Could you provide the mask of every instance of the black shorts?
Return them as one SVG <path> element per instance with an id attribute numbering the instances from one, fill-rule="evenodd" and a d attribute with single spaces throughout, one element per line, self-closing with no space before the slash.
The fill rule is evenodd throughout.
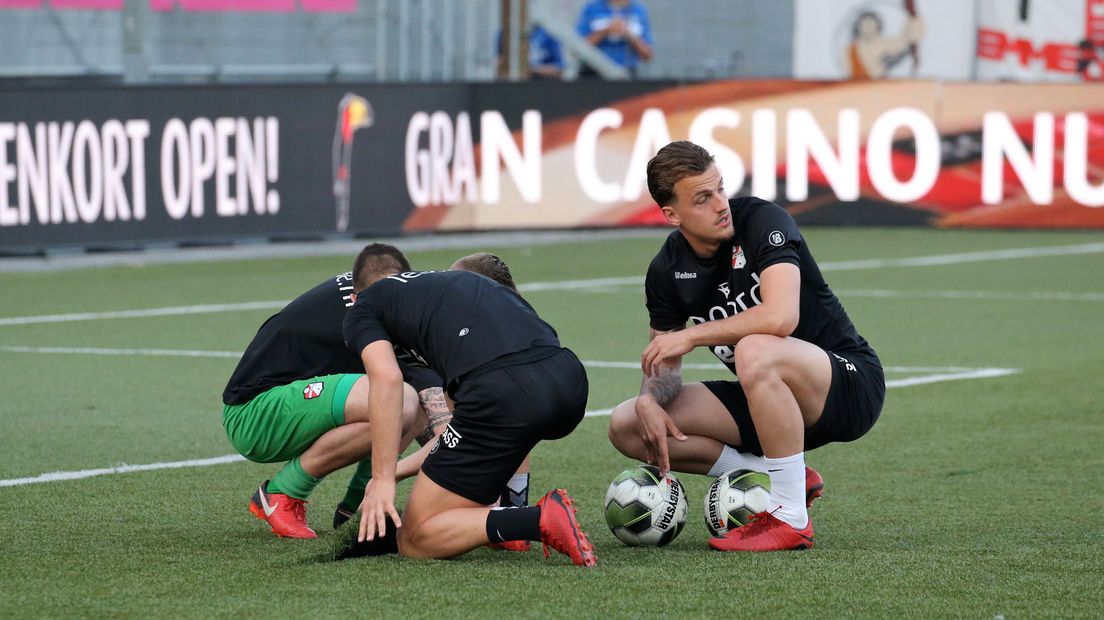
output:
<path id="1" fill-rule="evenodd" d="M 569 349 L 547 348 L 547 356 L 534 356 L 528 351 L 517 365 L 501 365 L 497 359 L 490 370 L 477 369 L 462 378 L 451 392 L 455 405 L 453 418 L 424 462 L 422 470 L 430 479 L 447 490 L 481 504 L 490 504 L 497 500 L 506 484 L 528 454 L 539 441 L 563 438 L 576 428 L 584 417 L 588 391 L 588 382 L 584 367 Z"/>
<path id="2" fill-rule="evenodd" d="M 824 409 L 818 421 L 805 431 L 805 450 L 808 451 L 832 442 L 848 442 L 857 439 L 870 430 L 878 418 L 884 401 L 885 391 L 884 374 L 879 360 L 872 351 L 851 351 L 838 353 L 827 352 L 832 365 L 832 380 Z M 746 397 L 738 381 L 705 381 L 704 385 L 718 398 L 731 414 L 739 429 L 741 440 L 740 451 L 759 455 L 763 453 L 748 406 Z"/>

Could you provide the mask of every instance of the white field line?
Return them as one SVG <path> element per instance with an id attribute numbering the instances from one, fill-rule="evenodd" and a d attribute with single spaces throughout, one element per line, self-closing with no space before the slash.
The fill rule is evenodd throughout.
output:
<path id="1" fill-rule="evenodd" d="M 1022 370 L 1011 368 L 983 368 L 965 372 L 945 373 L 922 376 L 910 377 L 886 381 L 886 387 L 891 388 L 915 386 L 946 381 L 990 378 L 1018 374 Z"/>
<path id="2" fill-rule="evenodd" d="M 107 468 L 67 471 L 50 472 L 31 477 L 0 480 L 0 488 L 69 480 L 75 480 L 106 475 L 180 468 L 199 467 L 244 461 L 245 457 L 235 454 L 216 457 L 169 462 L 160 462 L 135 465 L 123 464 Z M 987 368 L 973 369 L 957 367 L 885 367 L 888 372 L 913 371 L 952 370 L 954 371 L 924 376 L 909 377 L 885 382 L 887 388 L 903 387 L 955 380 L 978 379 L 1002 376 L 1019 373 L 1021 369 L 1003 368 Z M 633 363 L 587 361 L 583 364 L 596 367 L 617 368 L 638 367 Z M 613 408 L 586 411 L 585 417 L 598 417 L 611 415 Z M 696 367 L 717 368 L 715 365 L 695 364 Z"/>
<path id="3" fill-rule="evenodd" d="M 834 271 L 941 265 L 1053 256 L 1066 256 L 1104 252 L 1104 243 L 1089 243 L 1064 246 L 1051 246 L 926 256 L 892 259 L 876 259 L 820 263 L 821 271 Z M 146 309 L 0 318 L 0 326 L 110 319 L 182 315 L 281 308 L 287 301 L 256 301 L 252 302 L 166 307 Z M 526 283 L 518 287 L 523 292 L 576 289 L 587 290 L 642 284 L 643 280 L 641 276 L 618 277 Z M 1051 293 L 1055 299 L 1064 299 L 1063 295 L 1074 296 L 1083 295 L 1079 293 Z M 1017 294 L 1014 298 L 1023 298 Z"/>
<path id="4" fill-rule="evenodd" d="M 141 349 L 121 348 L 67 347 L 41 347 L 0 345 L 0 352 L 8 353 L 55 354 L 78 354 L 120 356 L 154 356 L 212 358 L 223 358 L 236 359 L 240 357 L 241 352 L 212 350 Z M 965 373 L 1000 371 L 1004 374 L 1019 372 L 1015 369 L 948 366 L 886 366 L 884 372 L 911 373 L 942 373 L 945 377 Z M 640 368 L 640 362 L 627 361 L 581 360 L 585 366 L 592 368 L 627 369 L 631 370 Z M 718 363 L 684 363 L 681 368 L 691 370 L 725 370 L 723 364 Z"/>
<path id="5" fill-rule="evenodd" d="M 923 375 L 885 381 L 886 389 L 914 386 L 947 381 L 991 378 L 1021 373 L 1022 369 L 1008 368 L 976 368 L 954 367 L 914 367 L 891 366 L 883 368 L 885 372 L 937 372 L 938 374 Z M 586 417 L 610 416 L 613 408 L 588 411 L 584 413 Z M 700 364 L 696 366 L 707 366 Z"/>
<path id="6" fill-rule="evenodd" d="M 830 262 L 821 264 L 821 269 L 835 271 L 873 269 L 888 267 L 904 267 L 950 265 L 971 262 L 981 262 L 1030 258 L 1104 253 L 1104 243 L 1087 243 L 1063 246 L 1050 246 L 936 255 L 891 259 L 874 259 Z"/>
<path id="7" fill-rule="evenodd" d="M 169 307 L 146 309 L 0 318 L 0 326 L 22 325 L 109 319 L 134 318 L 261 310 L 276 310 L 286 305 L 288 301 L 258 301 L 250 302 Z M 836 289 L 836 294 L 843 297 L 946 299 L 1021 300 L 1056 301 L 1080 301 L 1099 302 L 1104 301 L 1104 293 L 1094 292 L 1031 291 L 1023 292 L 936 290 L 920 291 L 899 291 L 883 289 Z M 643 282 L 639 277 L 634 277 L 532 283 L 529 287 L 523 286 L 518 287 L 523 291 L 576 290 L 583 292 L 610 292 L 608 287 L 637 286 Z"/>
<path id="8" fill-rule="evenodd" d="M 147 309 L 61 314 L 0 318 L 0 326 L 81 321 L 105 319 L 134 318 L 183 315 L 269 309 L 278 309 L 289 303 L 286 301 L 256 301 L 250 302 L 152 308 Z"/>
<path id="9" fill-rule="evenodd" d="M 909 372 L 930 373 L 969 373 L 983 370 L 987 371 L 996 370 L 1018 372 L 1018 369 L 990 368 L 964 367 L 955 366 L 887 366 L 882 369 L 887 372 L 905 373 Z M 634 369 L 640 369 L 640 362 L 581 360 L 585 366 L 596 368 Z M 726 370 L 725 366 L 718 362 L 716 363 L 686 363 L 682 364 L 682 369 L 706 370 Z"/>
<path id="10" fill-rule="evenodd" d="M 619 277 L 540 282 L 533 282 L 518 285 L 518 291 L 523 292 L 580 289 L 598 289 L 602 288 L 643 284 L 643 276 L 626 276 Z"/>
<path id="11" fill-rule="evenodd" d="M 923 291 L 904 291 L 877 289 L 839 289 L 834 292 L 841 297 L 905 298 L 919 298 L 1004 300 L 1072 301 L 1088 301 L 1095 302 L 1104 301 L 1104 293 L 1094 292 L 1057 292 L 1039 291 L 1017 292 L 982 291 L 933 290 Z"/>
<path id="12" fill-rule="evenodd" d="M 241 352 L 225 351 L 158 349 L 95 348 L 91 347 L 40 347 L 0 345 L 0 352 L 9 353 L 67 354 L 113 355 L 122 356 L 157 356 L 180 357 L 220 358 L 239 359 Z"/>
<path id="13" fill-rule="evenodd" d="M 34 477 L 0 480 L 0 487 L 18 486 L 41 483 L 88 478 L 105 475 L 167 469 L 209 466 L 240 461 L 244 461 L 245 457 L 235 454 L 216 457 L 170 462 L 164 462 L 134 465 L 122 464 L 114 467 L 73 471 L 62 471 L 45 473 Z"/>

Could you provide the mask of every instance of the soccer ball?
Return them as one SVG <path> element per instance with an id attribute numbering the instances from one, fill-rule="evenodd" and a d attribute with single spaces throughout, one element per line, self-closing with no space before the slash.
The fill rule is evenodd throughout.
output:
<path id="1" fill-rule="evenodd" d="M 657 467 L 649 465 L 640 465 L 625 470 L 613 480 L 607 492 L 605 500 L 605 518 L 612 532 L 620 541 L 630 546 L 664 546 L 676 538 L 685 525 L 688 508 L 683 485 L 671 472 L 662 478 Z"/>
<path id="2" fill-rule="evenodd" d="M 704 499 L 704 510 L 706 523 L 713 536 L 722 538 L 729 530 L 748 524 L 752 515 L 766 511 L 769 505 L 770 491 L 770 479 L 768 474 L 757 471 L 742 469 L 735 469 L 721 475 L 712 483 Z"/>

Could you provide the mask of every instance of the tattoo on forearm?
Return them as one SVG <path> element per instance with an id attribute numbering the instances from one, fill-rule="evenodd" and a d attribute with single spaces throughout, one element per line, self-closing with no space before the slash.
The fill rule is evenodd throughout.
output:
<path id="1" fill-rule="evenodd" d="M 653 376 L 645 377 L 642 392 L 650 393 L 660 406 L 665 407 L 672 402 L 681 390 L 682 382 L 681 372 L 677 370 L 664 365 L 655 365 Z"/>
<path id="2" fill-rule="evenodd" d="M 427 423 L 423 431 L 416 439 L 423 445 L 434 437 L 438 430 L 449 422 L 452 417 L 452 413 L 449 409 L 447 401 L 442 387 L 433 387 L 419 391 L 419 398 L 427 419 Z"/>
<path id="3" fill-rule="evenodd" d="M 418 446 L 423 446 L 434 438 L 434 435 L 431 428 L 427 427 L 419 434 L 415 437 L 415 441 L 420 445 Z"/>

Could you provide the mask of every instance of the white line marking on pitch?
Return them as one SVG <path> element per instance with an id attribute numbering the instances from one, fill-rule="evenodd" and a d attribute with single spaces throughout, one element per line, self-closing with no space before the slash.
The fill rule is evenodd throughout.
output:
<path id="1" fill-rule="evenodd" d="M 1019 369 L 966 367 L 952 366 L 887 366 L 883 367 L 884 372 L 960 373 L 969 373 L 981 371 L 1002 371 L 1019 372 Z M 631 369 L 640 369 L 640 362 L 582 360 L 583 364 L 589 367 L 600 368 Z M 682 364 L 683 369 L 708 370 L 728 370 L 720 362 L 715 363 L 686 363 Z"/>
<path id="2" fill-rule="evenodd" d="M 105 319 L 136 318 L 183 315 L 282 308 L 288 301 L 257 301 L 252 302 L 166 307 L 145 309 L 79 313 L 0 318 L 0 326 L 81 321 Z"/>
<path id="3" fill-rule="evenodd" d="M 834 292 L 841 297 L 907 298 L 975 299 L 992 300 L 1028 300 L 1051 301 L 1104 301 L 1104 293 L 1094 292 L 1058 292 L 1036 291 L 1019 292 L 1001 291 L 966 291 L 944 290 L 912 291 L 903 291 L 876 289 L 841 289 Z"/>
<path id="4" fill-rule="evenodd" d="M 0 352 L 11 353 L 52 354 L 78 354 L 120 356 L 153 356 L 237 359 L 241 356 L 241 352 L 212 350 L 143 349 L 76 347 L 41 347 L 6 345 L 0 345 Z M 944 366 L 886 366 L 884 372 L 951 373 L 947 376 L 965 373 L 990 372 L 1000 372 L 1004 374 L 1019 372 L 1015 369 Z M 640 362 L 591 360 L 581 360 L 585 366 L 593 368 L 626 369 L 632 370 L 640 368 Z M 727 370 L 724 366 L 719 363 L 684 363 L 682 367 L 689 370 Z"/>
<path id="5" fill-rule="evenodd" d="M 132 349 L 110 348 L 74 347 L 46 347 L 12 346 L 4 345 L 0 347 L 0 352 L 19 353 L 64 354 L 116 355 L 127 356 L 159 356 L 182 357 L 227 358 L 237 359 L 241 357 L 241 352 L 223 351 L 157 349 Z"/>
<path id="6" fill-rule="evenodd" d="M 1086 243 L 1066 246 L 1050 246 L 936 255 L 891 259 L 875 259 L 829 262 L 821 265 L 822 270 L 855 270 L 891 267 L 933 266 L 959 264 L 969 262 L 979 262 L 1057 256 L 1104 253 L 1104 243 Z"/>
<path id="7" fill-rule="evenodd" d="M 966 372 L 944 373 L 898 379 L 886 381 L 886 388 L 906 387 L 947 381 L 990 378 L 1011 375 L 1020 373 L 1021 369 L 1005 368 L 984 368 Z"/>
<path id="8" fill-rule="evenodd" d="M 0 480 L 0 488 L 69 480 L 82 479 L 106 475 L 191 467 L 199 467 L 245 461 L 238 453 L 210 458 L 134 465 L 122 464 L 114 467 L 84 470 L 51 472 L 32 477 Z M 887 388 L 905 387 L 946 381 L 997 377 L 1020 373 L 1021 369 L 1003 368 L 991 368 L 971 369 L 954 367 L 886 367 L 887 372 L 893 369 L 928 370 L 944 370 L 954 368 L 963 372 L 949 372 L 924 376 L 904 378 L 885 382 Z M 613 408 L 586 411 L 585 417 L 598 417 L 612 415 Z M 696 366 L 715 368 L 717 366 L 700 364 Z M 620 368 L 623 366 L 609 366 L 602 367 Z M 583 362 L 588 365 L 592 362 Z"/>
<path id="9" fill-rule="evenodd" d="M 948 381 L 991 378 L 1021 373 L 1022 369 L 1008 368 L 973 368 L 951 367 L 895 367 L 891 366 L 883 368 L 886 372 L 917 371 L 949 371 L 935 374 L 890 380 L 885 381 L 887 389 L 914 386 Z M 613 408 L 588 411 L 584 413 L 586 417 L 610 416 Z"/>
<path id="10" fill-rule="evenodd" d="M 1050 246 L 890 259 L 874 259 L 820 263 L 821 271 L 835 271 L 921 266 L 929 266 L 1052 256 L 1066 256 L 1104 252 L 1104 243 L 1088 243 L 1066 246 Z M 286 305 L 287 301 L 256 301 L 251 302 L 169 307 L 145 309 L 0 318 L 0 326 L 108 319 L 149 317 L 269 309 L 278 309 Z M 630 285 L 640 285 L 643 281 L 642 276 L 627 276 L 584 280 L 572 280 L 528 283 L 518 286 L 522 292 L 575 289 L 589 290 Z"/>
<path id="11" fill-rule="evenodd" d="M 234 454 L 210 458 L 134 465 L 122 464 L 114 467 L 74 471 L 65 471 L 45 473 L 34 477 L 0 480 L 0 487 L 17 486 L 57 481 L 81 479 L 105 475 L 166 469 L 209 466 L 247 460 L 240 455 Z"/>

